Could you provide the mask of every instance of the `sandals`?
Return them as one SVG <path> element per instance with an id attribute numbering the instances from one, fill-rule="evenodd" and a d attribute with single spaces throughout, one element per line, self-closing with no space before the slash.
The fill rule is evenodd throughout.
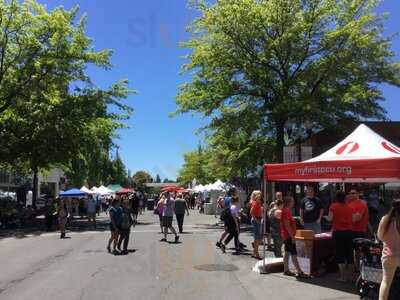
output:
<path id="1" fill-rule="evenodd" d="M 298 279 L 309 279 L 310 277 L 310 276 L 305 274 L 305 273 L 302 272 L 295 275 L 297 276 L 294 276 Z"/>
<path id="2" fill-rule="evenodd" d="M 286 276 L 295 277 L 296 275 L 296 274 L 290 271 L 286 271 L 282 274 Z"/>

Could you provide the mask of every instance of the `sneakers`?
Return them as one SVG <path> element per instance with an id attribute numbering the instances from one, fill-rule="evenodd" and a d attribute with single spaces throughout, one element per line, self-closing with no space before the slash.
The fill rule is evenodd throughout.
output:
<path id="1" fill-rule="evenodd" d="M 179 241 L 179 236 L 177 236 L 179 235 L 175 236 L 175 243 L 178 243 Z"/>
<path id="2" fill-rule="evenodd" d="M 167 242 L 167 239 L 165 238 L 163 238 L 159 241 L 163 242 Z"/>
<path id="3" fill-rule="evenodd" d="M 226 246 L 225 245 L 221 243 L 220 249 L 222 250 L 222 253 L 226 253 Z"/>
<path id="4" fill-rule="evenodd" d="M 222 243 L 218 241 L 216 244 L 216 247 L 221 248 Z"/>

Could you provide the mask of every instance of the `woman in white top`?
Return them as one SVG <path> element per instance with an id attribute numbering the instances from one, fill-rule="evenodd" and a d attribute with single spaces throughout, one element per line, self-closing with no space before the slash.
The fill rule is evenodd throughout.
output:
<path id="1" fill-rule="evenodd" d="M 392 207 L 389 213 L 383 217 L 379 225 L 378 233 L 378 237 L 384 244 L 383 252 L 382 256 L 383 276 L 382 283 L 380 289 L 379 300 L 386 300 L 388 299 L 391 286 L 396 270 L 400 265 L 400 200 L 396 200 L 392 203 Z"/>

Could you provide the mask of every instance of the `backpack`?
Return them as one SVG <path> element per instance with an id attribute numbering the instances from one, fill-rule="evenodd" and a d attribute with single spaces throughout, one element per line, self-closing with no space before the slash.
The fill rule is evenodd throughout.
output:
<path id="1" fill-rule="evenodd" d="M 220 218 L 221 221 L 226 222 L 232 218 L 230 207 L 227 207 L 223 209 L 221 213 Z"/>

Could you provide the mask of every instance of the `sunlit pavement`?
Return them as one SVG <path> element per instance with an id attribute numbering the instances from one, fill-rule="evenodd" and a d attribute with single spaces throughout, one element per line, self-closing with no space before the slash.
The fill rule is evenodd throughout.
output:
<path id="1" fill-rule="evenodd" d="M 230 249 L 225 255 L 214 245 L 221 231 L 214 216 L 205 216 L 191 210 L 191 216 L 185 218 L 185 233 L 180 236 L 180 243 L 176 244 L 172 243 L 173 237 L 169 236 L 170 243 L 160 242 L 161 237 L 158 221 L 158 217 L 149 212 L 139 216 L 139 224 L 132 233 L 130 245 L 131 252 L 125 256 L 115 256 L 107 253 L 105 246 L 109 235 L 107 229 L 106 216 L 102 215 L 98 231 L 94 231 L 89 228 L 75 227 L 80 231 L 68 233 L 70 239 L 60 240 L 57 233 L 34 232 L 0 239 L 0 299 L 30 300 L 35 299 L 156 299 L 219 299 L 303 299 L 308 300 L 359 299 L 355 292 L 352 284 L 342 284 L 335 282 L 334 277 L 330 276 L 303 282 L 277 274 L 261 275 L 251 272 L 256 261 L 249 255 L 232 256 Z M 250 233 L 246 232 L 241 235 L 241 241 L 250 246 L 251 238 Z"/>

